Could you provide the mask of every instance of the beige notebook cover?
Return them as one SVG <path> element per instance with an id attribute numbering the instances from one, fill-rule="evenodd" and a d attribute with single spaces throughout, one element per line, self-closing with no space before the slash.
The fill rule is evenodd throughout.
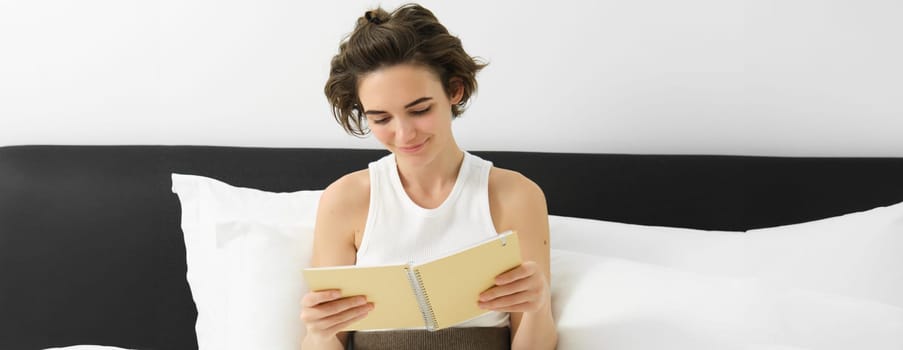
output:
<path id="1" fill-rule="evenodd" d="M 346 330 L 365 330 L 410 328 L 443 329 L 479 316 L 489 311 L 478 308 L 478 295 L 493 286 L 496 276 L 521 264 L 521 252 L 516 232 L 509 231 L 479 243 L 438 258 L 418 263 L 369 267 L 347 266 L 308 268 L 303 272 L 310 290 L 340 289 L 343 296 L 365 295 L 376 306 L 367 317 L 350 325 Z"/>

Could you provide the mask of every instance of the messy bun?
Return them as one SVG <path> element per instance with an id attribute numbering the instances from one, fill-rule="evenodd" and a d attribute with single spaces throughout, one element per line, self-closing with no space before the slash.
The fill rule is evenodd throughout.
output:
<path id="1" fill-rule="evenodd" d="M 376 8 L 378 9 L 367 11 L 365 14 L 364 19 L 371 23 L 378 25 L 388 21 L 390 16 L 387 12 L 380 8 Z"/>
<path id="2" fill-rule="evenodd" d="M 458 78 L 462 81 L 463 95 L 460 102 L 452 106 L 452 117 L 458 117 L 463 113 L 467 102 L 477 88 L 476 73 L 487 65 L 466 54 L 459 38 L 450 34 L 429 10 L 416 4 L 408 4 L 398 8 L 390 14 L 381 8 L 368 11 L 358 19 L 354 30 L 340 44 L 338 53 L 332 58 L 330 73 L 324 91 L 333 109 L 334 117 L 350 135 L 365 136 L 369 131 L 364 128 L 365 117 L 358 96 L 357 86 L 360 78 L 378 69 L 399 64 L 415 64 L 424 66 L 437 74 L 446 94 L 450 95 L 452 78 Z"/>

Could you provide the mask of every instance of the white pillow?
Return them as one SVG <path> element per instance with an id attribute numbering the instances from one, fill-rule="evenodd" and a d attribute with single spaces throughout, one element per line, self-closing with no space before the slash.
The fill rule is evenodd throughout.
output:
<path id="1" fill-rule="evenodd" d="M 277 193 L 233 186 L 207 177 L 174 173 L 172 191 L 178 195 L 182 206 L 182 228 L 186 246 L 187 278 L 198 312 L 196 327 L 199 350 L 263 348 L 274 349 L 298 349 L 305 329 L 299 320 L 301 295 L 305 292 L 300 270 L 309 265 L 313 228 L 320 191 L 301 191 L 286 193 Z"/>
<path id="2" fill-rule="evenodd" d="M 551 249 L 551 278 L 553 312 L 559 335 L 558 349 L 607 349 L 611 350 L 630 349 L 739 349 L 747 345 L 772 343 L 777 336 L 769 322 L 775 318 L 767 302 L 760 297 L 755 280 L 718 277 L 617 258 L 597 256 L 555 249 Z"/>
<path id="3" fill-rule="evenodd" d="M 223 268 L 230 272 L 223 286 L 228 295 L 225 319 L 227 332 L 222 340 L 232 349 L 300 349 L 304 334 L 304 325 L 299 317 L 301 309 L 300 302 L 307 287 L 299 272 L 310 265 L 313 225 L 288 226 L 272 225 L 251 221 L 234 221 L 216 225 L 217 244 L 226 261 Z"/>
<path id="4" fill-rule="evenodd" d="M 807 348 L 829 350 L 864 349 L 877 350 L 896 350 L 903 349 L 903 308 L 868 300 L 829 294 L 796 288 L 785 288 L 773 285 L 765 288 L 765 300 L 769 300 L 777 317 L 774 324 L 779 325 L 783 335 L 781 342 Z"/>
<path id="5" fill-rule="evenodd" d="M 602 259 L 618 258 L 703 274 L 710 278 L 727 278 L 744 282 L 755 302 L 747 301 L 760 307 L 760 316 L 772 318 L 759 336 L 751 337 L 763 341 L 744 344 L 743 349 L 843 349 L 848 348 L 903 349 L 903 259 L 903 203 L 806 223 L 748 231 L 743 233 L 645 226 L 563 217 L 549 217 L 553 248 L 574 250 L 593 254 Z M 593 278 L 580 271 L 568 271 L 568 266 L 552 258 L 553 282 L 572 274 L 570 278 L 603 281 L 601 277 Z M 591 335 L 623 331 L 611 325 L 593 328 L 583 319 L 579 323 Z M 608 288 L 630 286 L 627 282 L 609 277 Z M 571 331 L 567 315 L 559 320 L 559 330 Z M 638 348 L 655 340 L 637 339 Z M 564 298 L 556 308 L 561 308 L 572 302 Z M 668 301 L 667 288 L 663 288 L 661 297 Z M 711 297 L 716 301 L 725 296 L 712 293 Z M 686 325 L 701 321 L 687 318 Z M 702 281 L 697 278 L 689 281 L 697 285 Z M 636 305 L 628 301 L 618 300 L 625 305 Z M 655 309 L 668 310 L 663 306 L 649 307 Z M 614 295 L 622 300 L 630 295 Z M 561 290 L 562 286 L 553 284 L 554 289 Z M 635 331 L 643 331 L 641 323 Z M 736 291 L 722 290 L 730 295 Z M 650 297 L 642 303 L 656 300 Z M 577 310 L 582 301 L 573 306 Z"/>
<path id="6" fill-rule="evenodd" d="M 639 262 L 678 268 L 692 271 L 731 276 L 738 276 L 737 268 L 745 265 L 743 233 L 736 231 L 711 231 L 661 226 L 649 226 L 579 218 L 550 215 L 549 220 L 551 240 L 551 248 L 573 251 L 602 256 L 623 258 Z"/>
<path id="7" fill-rule="evenodd" d="M 755 259 L 751 273 L 781 285 L 870 300 L 903 307 L 903 202 L 891 206 L 805 223 L 748 231 L 745 237 L 749 240 L 744 245 L 748 255 Z"/>
<path id="8" fill-rule="evenodd" d="M 799 224 L 748 231 L 744 233 L 636 225 L 577 218 L 550 216 L 551 248 L 571 250 L 603 256 L 617 257 L 648 263 L 723 276 L 755 278 L 767 283 L 865 299 L 903 307 L 903 203 L 891 206 Z"/>
<path id="9" fill-rule="evenodd" d="M 903 349 L 903 308 L 871 301 L 770 284 L 755 279 L 721 277 L 621 259 L 553 249 L 551 253 L 553 313 L 559 334 L 558 349 L 716 349 L 775 350 L 808 349 L 833 350 L 851 349 L 892 350 Z"/>

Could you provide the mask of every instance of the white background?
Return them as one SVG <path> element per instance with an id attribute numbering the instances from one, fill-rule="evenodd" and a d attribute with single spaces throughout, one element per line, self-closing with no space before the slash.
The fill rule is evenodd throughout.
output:
<path id="1" fill-rule="evenodd" d="M 469 53 L 491 62 L 479 77 L 480 89 L 467 113 L 455 123 L 456 136 L 464 149 L 620 153 L 785 155 L 794 156 L 903 156 L 903 2 L 896 0 L 725 0 L 489 1 L 460 0 L 454 1 L 423 1 L 455 35 L 460 37 Z M 379 3 L 370 1 L 230 0 L 0 0 L 0 146 L 20 144 L 121 144 L 376 148 L 376 140 L 350 137 L 334 122 L 322 91 L 331 57 L 360 14 Z M 380 3 L 389 11 L 401 2 L 385 1 Z"/>

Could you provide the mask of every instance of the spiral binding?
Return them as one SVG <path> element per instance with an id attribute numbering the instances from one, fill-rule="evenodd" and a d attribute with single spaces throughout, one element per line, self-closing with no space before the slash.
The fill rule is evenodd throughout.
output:
<path id="1" fill-rule="evenodd" d="M 414 292 L 427 329 L 434 332 L 438 327 L 438 323 L 430 301 L 429 296 L 425 293 L 421 273 L 413 268 L 413 263 L 409 263 L 409 265 L 406 269 L 409 275 L 409 281 Z"/>

